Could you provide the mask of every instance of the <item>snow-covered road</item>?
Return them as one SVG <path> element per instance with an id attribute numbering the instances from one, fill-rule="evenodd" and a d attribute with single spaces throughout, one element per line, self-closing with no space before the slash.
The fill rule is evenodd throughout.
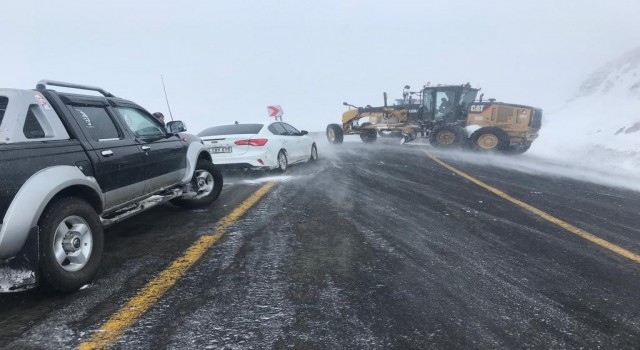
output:
<path id="1" fill-rule="evenodd" d="M 286 175 L 228 173 L 222 197 L 211 209 L 185 212 L 166 205 L 109 229 L 104 264 L 94 284 L 69 296 L 46 296 L 36 292 L 0 296 L 0 348 L 52 348 L 76 346 L 90 337 L 147 282 L 183 252 L 200 235 L 210 233 L 220 219 L 265 182 L 275 181 L 277 185 L 241 219 L 159 300 L 119 336 L 114 346 L 123 349 L 190 348 L 400 348 L 633 348 L 640 342 L 639 263 L 587 240 L 484 189 L 430 159 L 424 152 L 429 147 L 346 143 L 340 146 L 320 145 L 320 162 L 293 167 Z M 514 167 L 525 162 L 514 158 L 488 157 L 481 162 L 463 154 L 443 153 L 436 156 L 453 167 L 528 204 L 632 252 L 640 253 L 640 232 L 636 221 L 640 213 L 640 193 Z"/>

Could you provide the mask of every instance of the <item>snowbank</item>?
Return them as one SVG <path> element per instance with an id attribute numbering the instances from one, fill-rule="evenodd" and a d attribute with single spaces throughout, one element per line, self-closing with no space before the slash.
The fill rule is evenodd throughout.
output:
<path id="1" fill-rule="evenodd" d="M 606 65 L 598 70 L 583 83 L 577 97 L 569 101 L 564 108 L 555 112 L 545 114 L 539 138 L 532 146 L 530 154 L 539 156 L 583 168 L 589 168 L 610 173 L 629 175 L 640 175 L 640 48 L 639 48 Z"/>

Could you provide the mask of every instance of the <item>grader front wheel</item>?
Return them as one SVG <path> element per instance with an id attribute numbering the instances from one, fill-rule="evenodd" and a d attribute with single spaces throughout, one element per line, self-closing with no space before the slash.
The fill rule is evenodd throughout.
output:
<path id="1" fill-rule="evenodd" d="M 330 143 L 337 144 L 341 144 L 343 141 L 344 136 L 343 131 L 341 126 L 337 124 L 330 124 L 327 126 L 326 133 L 327 139 Z"/>

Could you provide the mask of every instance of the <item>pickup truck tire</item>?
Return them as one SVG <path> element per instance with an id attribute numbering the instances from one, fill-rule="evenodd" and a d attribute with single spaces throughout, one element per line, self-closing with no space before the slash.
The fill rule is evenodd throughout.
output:
<path id="1" fill-rule="evenodd" d="M 61 197 L 50 203 L 45 209 L 39 220 L 40 247 L 39 249 L 40 259 L 39 263 L 40 267 L 42 284 L 45 289 L 60 292 L 70 292 L 78 289 L 89 282 L 96 273 L 103 253 L 103 228 L 98 215 L 92 206 L 84 200 L 76 197 Z"/>
<path id="2" fill-rule="evenodd" d="M 192 180 L 192 187 L 198 190 L 198 195 L 194 198 L 180 198 L 172 200 L 171 202 L 176 205 L 187 208 L 196 208 L 210 205 L 212 203 L 218 198 L 222 190 L 223 184 L 223 177 L 221 171 L 208 160 L 200 159 L 197 163 L 195 171 Z"/>

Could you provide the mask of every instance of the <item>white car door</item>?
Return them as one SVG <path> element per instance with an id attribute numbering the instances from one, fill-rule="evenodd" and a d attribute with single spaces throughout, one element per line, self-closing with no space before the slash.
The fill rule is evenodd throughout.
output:
<path id="1" fill-rule="evenodd" d="M 289 152 L 291 153 L 293 160 L 292 162 L 298 162 L 304 160 L 306 155 L 305 144 L 303 141 L 303 137 L 297 129 L 290 125 L 286 123 L 281 123 L 287 132 L 287 137 L 289 138 L 289 142 L 291 150 Z"/>
<path id="2" fill-rule="evenodd" d="M 307 135 L 302 135 L 304 136 L 300 136 L 301 140 L 301 143 L 303 151 L 303 156 L 305 160 L 309 160 L 311 157 L 311 149 L 314 142 L 313 138 Z"/>
<path id="3" fill-rule="evenodd" d="M 303 161 L 307 161 L 310 159 L 311 155 L 311 149 L 314 142 L 313 138 L 312 138 L 306 133 L 303 135 L 297 136 L 299 139 L 299 145 L 301 153 L 301 158 Z"/>
<path id="4" fill-rule="evenodd" d="M 287 131 L 284 127 L 280 122 L 273 122 L 268 128 L 269 131 L 275 135 L 271 138 L 275 141 L 273 146 L 278 145 L 272 150 L 276 153 L 273 156 L 275 160 L 280 149 L 285 149 L 287 153 L 288 162 L 291 163 L 294 161 L 292 151 L 293 145 L 291 142 L 291 137 L 289 136 Z"/>

